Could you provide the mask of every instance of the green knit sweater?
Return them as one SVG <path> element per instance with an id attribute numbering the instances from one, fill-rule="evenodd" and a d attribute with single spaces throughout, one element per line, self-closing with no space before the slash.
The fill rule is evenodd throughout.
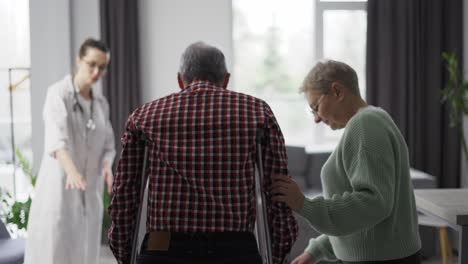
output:
<path id="1" fill-rule="evenodd" d="M 311 239 L 305 251 L 312 254 L 317 262 L 322 259 L 332 260 L 337 259 L 347 261 L 373 261 L 403 258 L 417 252 L 421 248 L 418 230 L 417 215 L 414 195 L 409 172 L 408 150 L 404 139 L 391 118 L 384 110 L 371 106 L 359 110 L 349 121 L 340 142 L 323 167 L 321 173 L 323 196 L 305 200 L 303 207 L 300 212 L 316 230 L 323 234 L 317 238 Z"/>

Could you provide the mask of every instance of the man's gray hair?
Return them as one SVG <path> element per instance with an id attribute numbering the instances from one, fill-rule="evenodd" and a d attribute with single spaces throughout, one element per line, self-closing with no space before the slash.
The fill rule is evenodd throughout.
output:
<path id="1" fill-rule="evenodd" d="M 326 60 L 317 63 L 310 71 L 305 78 L 299 92 L 307 93 L 313 91 L 317 91 L 323 94 L 328 93 L 332 83 L 335 82 L 339 82 L 350 90 L 352 94 L 360 96 L 360 94 L 357 75 L 354 69 L 345 63 L 337 61 L 331 60 Z"/>
<path id="2" fill-rule="evenodd" d="M 218 48 L 209 45 L 203 42 L 197 42 L 188 46 L 181 57 L 179 72 L 184 82 L 189 83 L 198 80 L 210 81 L 216 84 L 222 83 L 227 73 L 227 71 L 224 54 Z"/>

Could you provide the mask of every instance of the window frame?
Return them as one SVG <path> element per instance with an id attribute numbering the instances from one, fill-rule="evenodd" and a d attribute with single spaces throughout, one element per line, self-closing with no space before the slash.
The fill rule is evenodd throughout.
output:
<path id="1" fill-rule="evenodd" d="M 309 32 L 310 36 L 310 49 L 307 57 L 316 61 L 324 58 L 325 50 L 325 22 L 325 12 L 338 10 L 347 11 L 362 11 L 367 14 L 367 0 L 336 1 L 332 0 L 327 1 L 323 0 L 313 0 L 316 2 L 309 2 L 311 8 L 310 12 L 313 16 L 308 20 L 313 26 Z M 338 131 L 329 131 L 330 129 L 325 124 L 311 124 L 313 126 L 313 134 L 300 140 L 287 138 L 289 133 L 290 132 L 283 131 L 285 134 L 285 139 L 289 145 L 300 146 L 304 147 L 308 153 L 328 153 L 333 151 L 342 135 L 342 130 Z M 297 99 L 301 94 L 293 94 L 290 99 Z M 235 48 L 237 43 L 233 43 L 233 53 L 239 52 Z M 309 111 L 306 102 L 304 102 L 304 111 Z M 285 95 L 280 95 L 284 100 L 281 102 L 288 101 L 284 97 L 290 97 Z M 286 116 L 289 114 L 279 114 L 277 119 L 281 119 L 280 116 Z M 272 98 L 262 98 L 270 103 Z M 313 123 L 313 116 L 311 119 L 306 121 Z M 233 2 L 232 6 L 234 7 L 237 3 Z M 288 124 L 285 128 L 290 129 Z M 317 138 L 321 140 L 315 140 L 312 138 Z M 233 41 L 236 41 L 235 37 L 233 37 Z M 234 59 L 234 63 L 236 63 L 236 59 Z M 273 101 L 277 101 L 277 99 L 273 99 Z M 308 126 L 306 131 L 309 131 Z"/>
<path id="2" fill-rule="evenodd" d="M 367 1 L 331 1 L 315 0 L 315 35 L 316 35 L 315 42 L 315 58 L 323 58 L 324 54 L 324 44 L 323 46 L 324 38 L 324 15 L 325 11 L 334 10 L 345 10 L 349 11 L 360 10 L 367 12 Z"/>
<path id="3" fill-rule="evenodd" d="M 315 57 L 318 61 L 318 59 L 324 58 L 324 14 L 326 11 L 335 10 L 354 11 L 359 10 L 363 11 L 367 13 L 367 1 L 331 1 L 315 0 L 314 18 L 315 18 L 315 39 L 314 43 L 315 49 Z M 316 149 L 315 145 L 305 143 L 305 147 L 307 152 L 330 152 L 335 148 L 330 148 Z M 316 128 L 317 136 L 323 138 L 328 137 L 327 132 L 323 126 Z M 339 142 L 335 142 L 332 144 L 326 144 L 329 145 L 335 145 Z"/>

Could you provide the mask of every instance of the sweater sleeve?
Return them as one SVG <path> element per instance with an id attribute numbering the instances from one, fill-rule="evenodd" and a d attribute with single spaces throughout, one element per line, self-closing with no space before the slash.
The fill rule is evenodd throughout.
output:
<path id="1" fill-rule="evenodd" d="M 349 190 L 341 193 L 336 193 L 327 198 L 321 197 L 306 199 L 300 214 L 306 218 L 316 230 L 324 234 L 335 236 L 341 236 L 351 234 L 373 226 L 389 216 L 393 208 L 395 187 L 395 159 L 391 143 L 385 131 L 384 125 L 373 117 L 355 121 L 343 135 L 342 165 L 350 186 Z"/>
<path id="2" fill-rule="evenodd" d="M 333 251 L 333 249 L 328 236 L 326 235 L 320 235 L 319 237 L 310 239 L 308 247 L 305 250 L 305 252 L 309 253 L 313 256 L 314 263 L 318 263 L 322 260 L 335 261 L 338 260 Z"/>

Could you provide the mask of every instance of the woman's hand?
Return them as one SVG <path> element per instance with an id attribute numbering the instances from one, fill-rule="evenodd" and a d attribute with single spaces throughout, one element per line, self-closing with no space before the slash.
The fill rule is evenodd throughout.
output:
<path id="1" fill-rule="evenodd" d="M 102 175 L 102 178 L 106 184 L 108 194 L 111 194 L 112 192 L 113 178 L 113 174 L 109 164 L 105 161 L 103 163 L 101 175 Z"/>
<path id="2" fill-rule="evenodd" d="M 86 188 L 86 182 L 85 180 L 79 172 L 75 171 L 72 172 L 67 174 L 65 189 L 78 189 L 84 191 Z"/>
<path id="3" fill-rule="evenodd" d="M 292 264 L 312 264 L 314 262 L 313 258 L 311 254 L 307 252 L 304 252 L 299 256 L 294 259 L 291 263 Z"/>
<path id="4" fill-rule="evenodd" d="M 67 149 L 64 147 L 55 152 L 54 155 L 58 160 L 61 165 L 65 171 L 66 175 L 66 182 L 65 189 L 79 189 L 84 191 L 86 188 L 86 182 L 82 175 L 78 171 Z"/>
<path id="5" fill-rule="evenodd" d="M 272 179 L 273 179 L 272 187 L 271 192 L 273 196 L 272 200 L 276 201 L 285 202 L 292 210 L 297 211 L 302 209 L 305 197 L 304 196 L 296 182 L 289 176 L 285 175 L 274 175 Z"/>

